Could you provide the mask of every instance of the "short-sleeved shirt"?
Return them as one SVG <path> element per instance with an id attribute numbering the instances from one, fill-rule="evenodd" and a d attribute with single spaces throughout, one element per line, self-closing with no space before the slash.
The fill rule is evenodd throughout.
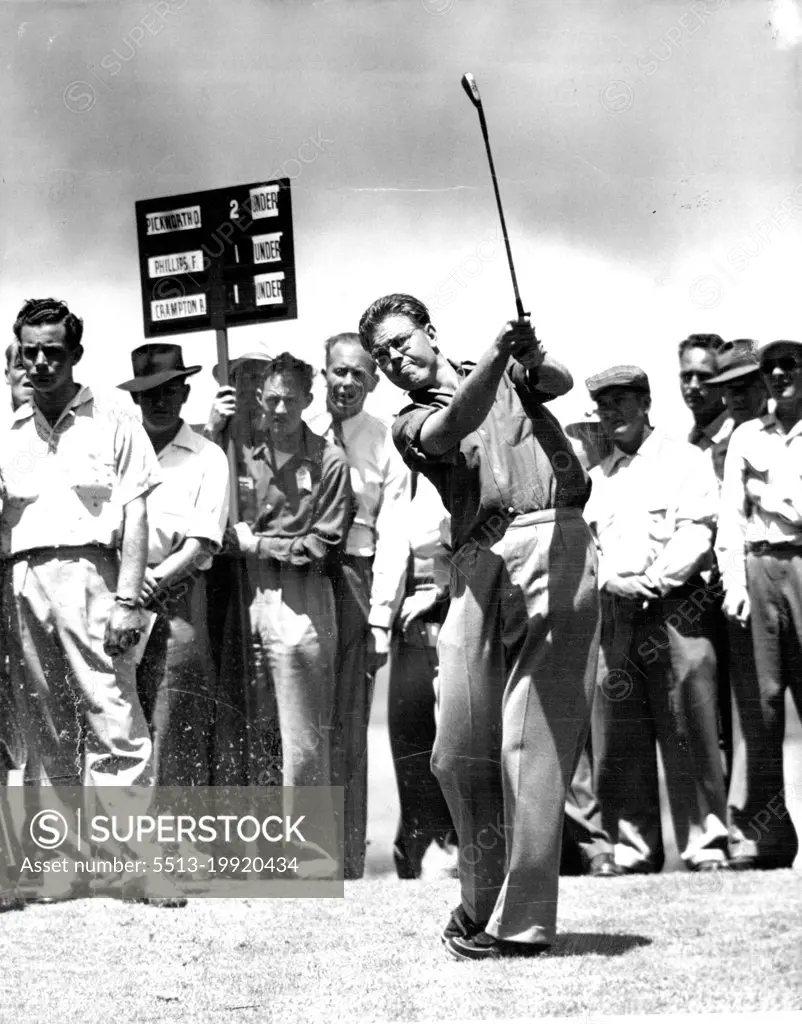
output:
<path id="1" fill-rule="evenodd" d="M 229 487 L 227 459 L 220 448 L 191 429 L 186 423 L 182 423 L 177 434 L 158 454 L 163 483 L 148 496 L 147 503 L 149 534 L 148 564 L 154 567 L 179 548 L 188 537 L 211 541 L 212 554 L 219 550 L 228 514 Z"/>
<path id="2" fill-rule="evenodd" d="M 158 460 L 132 405 L 129 410 L 116 396 L 95 396 L 89 387 L 81 387 L 53 427 L 33 403 L 26 403 L 16 412 L 9 428 L 0 437 L 0 495 L 3 505 L 0 532 L 0 548 L 5 556 L 48 547 L 92 545 L 115 549 L 121 543 L 125 505 L 137 497 L 148 495 L 161 481 Z"/>
<path id="3" fill-rule="evenodd" d="M 342 449 L 318 436 L 303 423 L 300 449 L 279 466 L 273 463 L 270 446 L 264 444 L 243 448 L 244 469 L 254 486 L 251 516 L 244 502 L 240 511 L 246 521 L 252 517 L 253 533 L 265 538 L 270 557 L 285 564 L 303 566 L 322 562 L 328 554 L 344 545 L 353 514 L 349 464 Z"/>
<path id="4" fill-rule="evenodd" d="M 542 404 L 553 396 L 537 390 L 536 378 L 513 361 L 500 380 L 493 406 L 480 427 L 443 455 L 429 455 L 419 445 L 423 424 L 431 414 L 448 406 L 454 393 L 430 388 L 409 393 L 413 402 L 402 410 L 392 425 L 393 438 L 407 465 L 421 472 L 435 485 L 450 516 L 455 551 L 481 534 L 481 527 L 497 515 L 507 519 L 523 513 L 550 509 L 571 508 L 583 509 L 590 492 L 590 480 L 556 418 Z M 475 364 L 463 363 L 453 367 L 463 380 Z"/>

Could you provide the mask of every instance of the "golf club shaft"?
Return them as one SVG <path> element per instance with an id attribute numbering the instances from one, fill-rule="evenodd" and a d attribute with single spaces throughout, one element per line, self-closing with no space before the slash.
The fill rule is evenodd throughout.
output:
<path id="1" fill-rule="evenodd" d="M 487 126 L 481 102 L 476 104 L 478 112 L 480 123 L 487 154 L 495 195 L 513 286 L 518 317 L 520 320 L 526 316 L 520 295 L 504 216 L 496 174 L 489 141 Z"/>

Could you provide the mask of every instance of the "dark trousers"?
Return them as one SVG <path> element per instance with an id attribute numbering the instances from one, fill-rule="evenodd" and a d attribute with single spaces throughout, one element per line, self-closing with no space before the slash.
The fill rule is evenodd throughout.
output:
<path id="1" fill-rule="evenodd" d="M 755 783 L 751 778 L 755 771 L 757 762 L 752 735 L 755 725 L 755 709 L 759 704 L 759 694 L 752 636 L 750 623 L 743 625 L 729 620 L 727 624 L 728 640 L 729 677 L 732 692 L 732 757 L 728 796 L 728 825 L 730 833 L 730 852 L 734 855 L 744 852 L 742 848 L 745 839 L 744 828 L 748 823 L 751 816 L 747 811 L 750 790 L 754 789 Z M 751 753 L 747 750 L 740 707 L 747 719 L 747 730 L 750 736 Z"/>
<path id="2" fill-rule="evenodd" d="M 735 637 L 735 650 L 731 649 L 733 637 L 729 622 L 722 610 L 722 598 L 718 598 L 711 608 L 711 618 L 713 622 L 717 667 L 717 697 L 719 732 L 719 745 L 723 762 L 726 786 L 731 784 L 734 767 L 736 736 L 736 727 L 733 721 L 733 689 L 732 676 L 742 670 L 736 659 L 742 652 L 742 648 Z M 712 585 L 717 591 L 720 587 L 720 583 L 713 581 Z M 753 663 L 750 650 L 749 661 Z"/>
<path id="3" fill-rule="evenodd" d="M 332 580 L 335 600 L 338 640 L 335 668 L 334 715 L 332 742 L 332 785 L 344 787 L 344 874 L 346 879 L 362 878 L 366 849 L 368 779 L 368 729 L 374 685 L 373 676 L 368 673 L 369 610 L 372 581 L 372 557 L 343 555 L 339 567 Z"/>
<path id="4" fill-rule="evenodd" d="M 249 610 L 253 594 L 248 578 L 245 561 L 223 555 L 216 558 L 207 574 L 208 620 L 212 656 L 217 678 L 210 769 L 211 784 L 221 786 L 282 785 L 282 748 L 275 691 L 271 681 L 263 681 L 262 690 L 258 693 L 253 663 L 253 640 Z"/>
<path id="5" fill-rule="evenodd" d="M 137 671 L 137 692 L 152 736 L 154 780 L 158 786 L 205 786 L 210 784 L 210 751 L 216 692 L 214 672 L 208 636 L 205 579 L 201 576 L 178 583 L 172 595 L 163 599 Z"/>
<path id="6" fill-rule="evenodd" d="M 710 595 L 701 577 L 648 604 L 602 594 L 602 637 L 597 693 L 594 703 L 593 739 L 597 794 L 601 803 L 603 824 L 616 844 L 616 860 L 626 867 L 643 866 L 659 871 L 664 861 L 656 750 L 659 743 L 665 771 L 665 780 L 677 843 L 682 859 L 692 867 L 703 860 L 722 859 L 726 848 L 726 799 L 718 736 L 716 659 Z"/>
<path id="7" fill-rule="evenodd" d="M 613 855 L 614 849 L 611 838 L 603 827 L 601 809 L 593 787 L 592 753 L 590 739 L 581 754 L 577 767 L 566 794 L 560 873 L 564 875 L 577 875 L 586 873 L 591 860 L 601 854 Z"/>
<path id="8" fill-rule="evenodd" d="M 798 713 L 802 714 L 802 553 L 789 548 L 747 557 L 747 578 L 751 609 L 751 625 L 757 680 L 746 683 L 736 694 L 746 754 L 746 786 L 737 821 L 741 833 L 737 852 L 747 855 L 770 856 L 791 864 L 798 850 L 798 839 L 784 800 L 783 745 L 785 729 L 785 690 L 790 688 Z"/>
<path id="9" fill-rule="evenodd" d="M 437 649 L 428 642 L 425 624 L 416 620 L 411 623 L 404 635 L 398 629 L 393 636 L 388 693 L 388 727 L 400 805 L 400 816 L 394 844 L 394 860 L 399 879 L 419 878 L 424 855 L 432 842 L 444 847 L 447 842 L 456 844 L 456 834 L 446 802 L 430 764 L 436 729 L 435 715 L 437 667 Z"/>

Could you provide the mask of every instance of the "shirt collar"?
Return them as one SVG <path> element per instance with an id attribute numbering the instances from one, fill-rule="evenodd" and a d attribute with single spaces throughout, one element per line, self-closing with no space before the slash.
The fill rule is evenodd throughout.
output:
<path id="1" fill-rule="evenodd" d="M 357 414 L 345 420 L 341 421 L 341 428 L 343 437 L 345 441 L 349 441 L 354 435 L 358 433 L 365 421 L 366 414 L 364 409 Z"/>
<path id="2" fill-rule="evenodd" d="M 602 466 L 605 475 L 609 475 L 616 466 L 622 461 L 626 459 L 633 459 L 637 456 L 644 454 L 644 447 L 648 455 L 649 448 L 656 442 L 651 442 L 656 430 L 652 427 L 647 427 L 648 432 L 637 451 L 629 454 L 625 452 L 615 445 L 610 455 L 603 461 Z"/>
<path id="3" fill-rule="evenodd" d="M 301 443 L 297 451 L 291 455 L 279 469 L 283 469 L 294 461 L 313 462 L 312 456 L 310 452 L 310 445 L 311 439 L 315 436 L 306 423 L 302 420 L 301 427 Z M 267 461 L 266 456 L 268 452 L 268 446 L 266 442 L 258 442 L 251 450 L 252 457 Z"/>
<path id="4" fill-rule="evenodd" d="M 166 451 L 169 447 L 174 446 L 197 453 L 201 447 L 201 440 L 198 434 L 194 431 L 182 420 L 181 425 L 175 436 L 169 444 L 162 451 Z"/>
<path id="5" fill-rule="evenodd" d="M 92 401 L 94 397 L 90 387 L 79 385 L 79 390 L 60 415 L 57 423 L 60 423 L 67 413 L 72 412 L 80 406 L 88 402 Z M 14 414 L 12 422 L 23 421 L 34 416 L 38 409 L 34 404 L 32 400 L 22 405 Z"/>
<path id="6" fill-rule="evenodd" d="M 802 433 L 802 418 L 795 423 L 791 430 L 786 433 L 777 417 L 775 412 L 769 412 L 758 418 L 762 429 L 768 432 L 775 432 L 788 439 L 790 439 Z"/>
<path id="7" fill-rule="evenodd" d="M 722 440 L 727 436 L 724 432 L 728 426 L 727 421 L 729 417 L 729 413 L 725 409 L 713 420 L 702 429 L 702 435 L 706 437 L 712 442 Z"/>

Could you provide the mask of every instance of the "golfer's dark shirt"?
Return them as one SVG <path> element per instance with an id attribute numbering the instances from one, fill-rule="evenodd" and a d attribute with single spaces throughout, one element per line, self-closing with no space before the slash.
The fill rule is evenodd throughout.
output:
<path id="1" fill-rule="evenodd" d="M 447 407 L 453 396 L 451 392 L 427 389 L 410 393 L 411 403 L 400 412 L 393 425 L 393 438 L 408 467 L 419 470 L 434 484 L 452 518 L 452 533 L 455 550 L 472 539 L 481 538 L 483 525 L 497 531 L 498 524 L 519 514 L 549 509 L 570 508 L 584 509 L 592 484 L 556 418 L 542 404 L 555 396 L 537 389 L 537 377 L 512 361 L 499 384 L 495 402 L 478 430 L 467 435 L 456 447 L 440 456 L 427 455 L 420 446 L 421 430 L 426 419 L 437 410 Z M 475 364 L 466 362 L 454 367 L 463 379 Z"/>
<path id="2" fill-rule="evenodd" d="M 256 487 L 252 500 L 253 533 L 262 537 L 271 558 L 286 564 L 301 566 L 323 561 L 328 554 L 343 544 L 353 515 L 349 465 L 342 449 L 315 434 L 304 424 L 301 447 L 282 465 L 275 469 L 269 447 L 264 444 L 243 448 L 244 468 Z M 245 520 L 251 518 L 244 507 L 240 512 Z"/>

